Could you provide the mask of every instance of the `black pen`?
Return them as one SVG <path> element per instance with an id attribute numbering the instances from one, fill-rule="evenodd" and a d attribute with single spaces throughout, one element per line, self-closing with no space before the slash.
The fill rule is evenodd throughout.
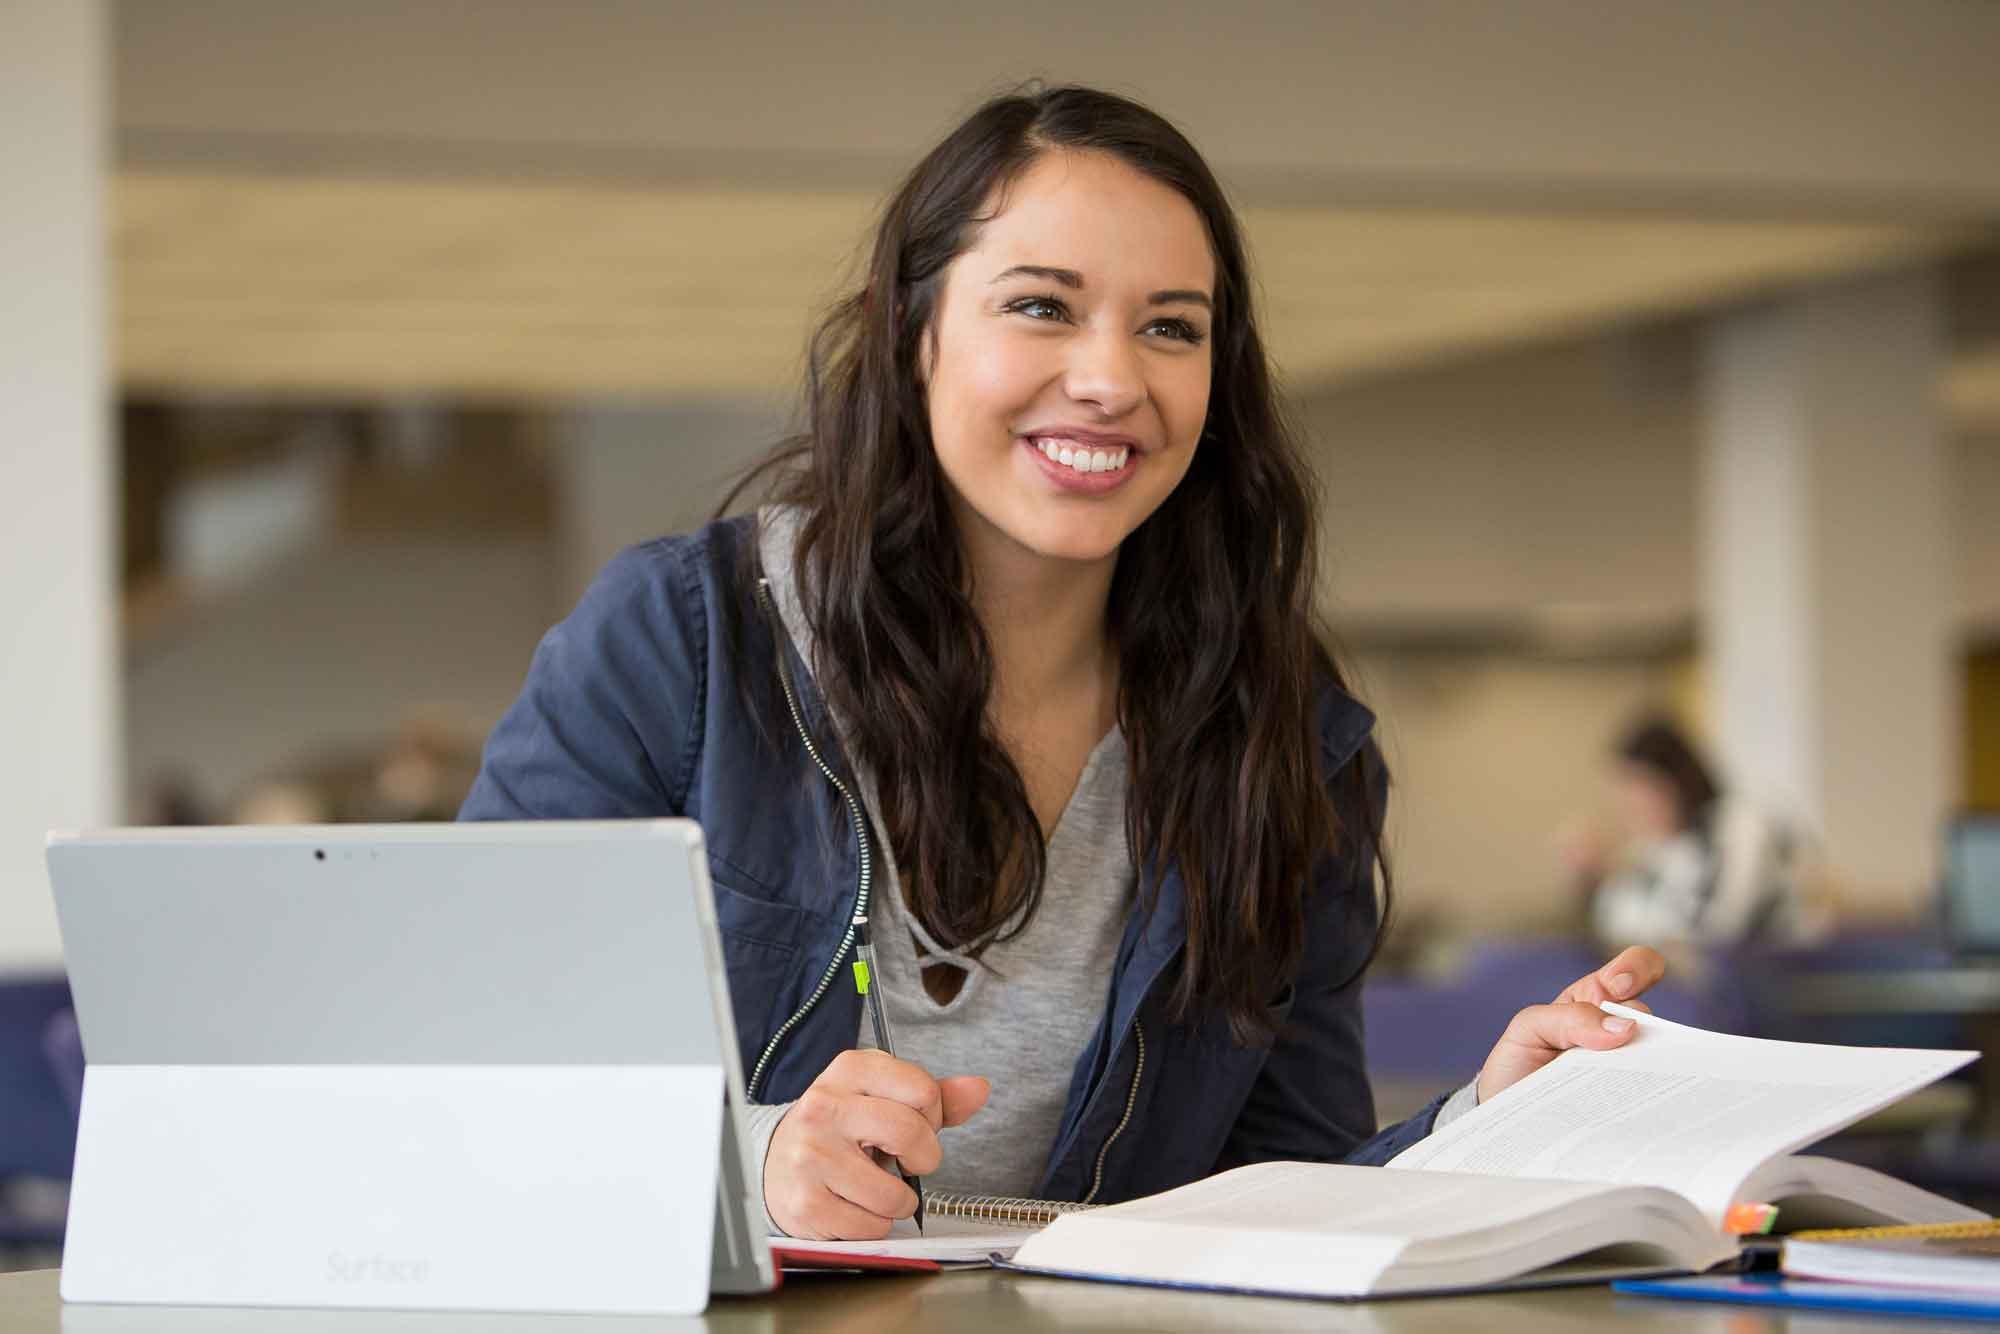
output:
<path id="1" fill-rule="evenodd" d="M 873 984 L 875 969 L 875 958 L 866 915 L 857 915 L 851 920 L 856 932 L 856 957 L 852 966 L 857 992 L 864 998 L 877 1048 L 891 1057 L 895 1056 L 888 1018 L 878 990 Z M 897 1159 L 896 1166 L 901 1179 L 912 1188 L 917 1198 L 914 1219 L 920 1233 L 924 1231 L 925 1201 L 921 1179 L 909 1173 Z"/>

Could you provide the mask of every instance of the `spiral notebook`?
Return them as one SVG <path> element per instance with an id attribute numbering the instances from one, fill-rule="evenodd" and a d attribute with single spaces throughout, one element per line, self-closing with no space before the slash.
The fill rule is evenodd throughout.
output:
<path id="1" fill-rule="evenodd" d="M 1941 1225 L 1808 1231 L 1795 1234 L 1784 1242 L 1781 1266 L 1788 1275 L 1811 1279 L 1955 1290 L 1963 1294 L 1979 1293 L 1990 1300 L 2000 1298 L 2000 1222 L 1988 1221 Z"/>
<path id="2" fill-rule="evenodd" d="M 858 1268 L 863 1260 L 948 1264 L 986 1264 L 994 1254 L 1009 1256 L 1028 1238 L 1059 1217 L 1100 1207 L 1095 1205 L 1012 1197 L 926 1192 L 926 1227 L 921 1235 L 911 1220 L 899 1220 L 887 1238 L 869 1241 L 806 1241 L 774 1236 L 772 1244 L 780 1263 L 819 1266 L 851 1258 Z"/>

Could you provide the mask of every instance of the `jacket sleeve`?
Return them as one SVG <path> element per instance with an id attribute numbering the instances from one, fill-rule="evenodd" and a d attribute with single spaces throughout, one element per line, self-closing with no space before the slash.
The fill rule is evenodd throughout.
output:
<path id="1" fill-rule="evenodd" d="M 1324 858 L 1315 882 L 1309 913 L 1309 940 L 1278 1036 L 1228 1138 L 1216 1170 L 1264 1160 L 1339 1161 L 1378 1165 L 1429 1133 L 1446 1096 L 1440 1096 L 1415 1115 L 1378 1133 L 1365 1063 L 1360 979 L 1380 922 L 1373 841 L 1364 837 L 1351 840 L 1343 855 Z M 1356 783 L 1372 806 L 1373 827 L 1379 830 L 1387 802 L 1388 774 L 1378 748 L 1369 740 L 1349 763 L 1359 769 L 1336 780 Z"/>
<path id="2" fill-rule="evenodd" d="M 625 550 L 603 570 L 570 615 L 546 634 L 532 660 L 522 692 L 488 738 L 479 773 L 458 815 L 462 820 L 659 818 L 683 813 L 700 741 L 706 667 L 707 621 L 687 550 L 692 538 L 663 539 Z"/>

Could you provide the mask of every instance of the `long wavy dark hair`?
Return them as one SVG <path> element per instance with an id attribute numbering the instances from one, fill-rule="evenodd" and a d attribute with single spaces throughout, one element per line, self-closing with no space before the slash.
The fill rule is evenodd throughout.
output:
<path id="1" fill-rule="evenodd" d="M 1324 772 L 1317 720 L 1319 691 L 1346 687 L 1314 619 L 1315 489 L 1271 382 L 1237 221 L 1216 178 L 1188 140 L 1160 115 L 1127 99 L 1079 86 L 1000 95 L 982 106 L 918 163 L 885 207 L 860 286 L 831 307 L 810 341 L 801 431 L 750 470 L 719 511 L 764 477 L 769 498 L 801 511 L 793 573 L 815 641 L 814 672 L 857 761 L 871 771 L 908 907 L 940 943 L 972 949 L 1021 930 L 1041 899 L 1046 839 L 1015 764 L 987 717 L 994 669 L 931 437 L 920 362 L 948 265 L 968 248 L 1006 188 L 1042 153 L 1104 152 L 1183 194 L 1205 222 L 1216 264 L 1211 388 L 1203 441 L 1181 483 L 1121 546 L 1107 616 L 1121 666 L 1116 713 L 1130 753 L 1127 834 L 1149 885 L 1171 862 L 1185 881 L 1186 941 L 1173 999 L 1176 1016 L 1216 1006 L 1243 1042 L 1271 1036 L 1270 1002 L 1295 972 L 1305 947 L 1305 901 L 1317 859 L 1345 852 L 1360 864 L 1346 891 L 1369 896 L 1354 919 L 1374 928 L 1386 917 L 1388 876 L 1380 842 L 1379 765 L 1371 746 L 1337 775 Z"/>

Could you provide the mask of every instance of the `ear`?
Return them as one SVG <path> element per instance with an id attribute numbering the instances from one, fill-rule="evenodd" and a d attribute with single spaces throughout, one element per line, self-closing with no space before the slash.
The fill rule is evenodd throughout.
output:
<path id="1" fill-rule="evenodd" d="M 927 390 L 932 377 L 937 353 L 937 336 L 934 324 L 920 335 L 918 351 L 917 372 L 920 385 Z M 899 306 L 899 319 L 901 313 Z"/>

